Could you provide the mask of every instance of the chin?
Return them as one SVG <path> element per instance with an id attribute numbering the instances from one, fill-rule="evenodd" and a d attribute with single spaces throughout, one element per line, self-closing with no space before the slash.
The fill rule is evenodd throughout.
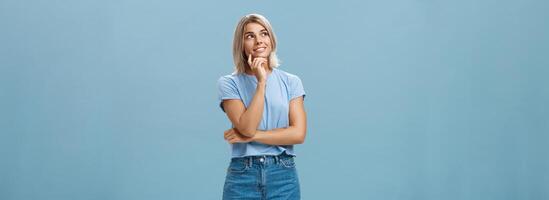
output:
<path id="1" fill-rule="evenodd" d="M 255 57 L 259 57 L 268 58 L 270 55 L 270 53 L 260 53 L 260 54 L 253 56 Z"/>

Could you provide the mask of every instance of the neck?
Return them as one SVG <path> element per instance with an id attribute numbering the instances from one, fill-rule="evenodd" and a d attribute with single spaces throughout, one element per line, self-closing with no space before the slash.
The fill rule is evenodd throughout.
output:
<path id="1" fill-rule="evenodd" d="M 267 66 L 270 66 L 269 63 L 267 63 L 262 66 L 266 69 L 267 75 L 271 73 L 272 72 L 272 68 Z M 248 67 L 247 67 L 245 71 L 246 74 L 251 75 L 255 75 L 253 71 Z"/>

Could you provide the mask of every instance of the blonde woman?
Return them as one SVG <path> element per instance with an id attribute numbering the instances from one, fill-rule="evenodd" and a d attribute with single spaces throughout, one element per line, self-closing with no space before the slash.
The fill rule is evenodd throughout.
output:
<path id="1" fill-rule="evenodd" d="M 276 53 L 276 47 L 277 41 L 271 25 L 264 16 L 257 14 L 250 14 L 241 18 L 234 32 L 233 49 L 233 57 L 236 70 L 232 74 L 221 77 L 218 81 L 218 94 L 221 108 L 226 114 L 234 127 L 224 132 L 224 139 L 231 144 L 231 160 L 228 168 L 223 191 L 223 199 L 300 199 L 300 189 L 298 177 L 294 161 L 294 145 L 303 143 L 306 135 L 306 115 L 304 107 L 304 100 L 305 94 L 302 83 L 299 77 L 277 68 L 279 63 Z"/>

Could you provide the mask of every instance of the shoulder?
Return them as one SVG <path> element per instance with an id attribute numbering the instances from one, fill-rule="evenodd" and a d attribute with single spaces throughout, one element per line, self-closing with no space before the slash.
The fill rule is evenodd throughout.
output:
<path id="1" fill-rule="evenodd" d="M 290 100 L 295 98 L 299 96 L 303 96 L 306 94 L 305 93 L 301 79 L 297 75 L 281 70 L 277 70 L 280 75 L 284 81 L 287 87 L 289 95 Z"/>
<path id="2" fill-rule="evenodd" d="M 283 70 L 276 68 L 275 69 L 275 70 L 279 76 L 280 76 L 285 80 L 291 83 L 294 82 L 301 82 L 301 80 L 298 75 L 293 74 Z"/>
<path id="3" fill-rule="evenodd" d="M 217 81 L 218 85 L 231 84 L 236 84 L 238 81 L 238 77 L 239 75 L 235 73 L 231 73 L 231 74 L 221 76 Z"/>

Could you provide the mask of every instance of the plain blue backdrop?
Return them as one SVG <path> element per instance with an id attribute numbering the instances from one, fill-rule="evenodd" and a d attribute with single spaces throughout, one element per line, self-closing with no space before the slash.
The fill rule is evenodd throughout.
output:
<path id="1" fill-rule="evenodd" d="M 219 77 L 232 72 L 232 39 L 234 27 L 241 16 L 254 12 L 263 14 L 270 20 L 279 39 L 279 56 L 283 62 L 280 68 L 301 77 L 308 96 L 305 101 L 308 118 L 308 134 L 305 144 L 296 146 L 298 171 L 301 179 L 303 199 L 415 199 L 420 200 L 459 199 L 492 200 L 513 199 L 549 200 L 549 2 L 540 0 L 511 1 L 479 0 L 450 1 L 416 0 L 366 1 L 184 1 L 102 0 L 78 1 L 0 0 L 0 200 L 81 200 L 220 199 L 225 173 L 229 160 L 229 147 L 221 134 L 231 125 L 218 106 L 216 82 Z"/>

